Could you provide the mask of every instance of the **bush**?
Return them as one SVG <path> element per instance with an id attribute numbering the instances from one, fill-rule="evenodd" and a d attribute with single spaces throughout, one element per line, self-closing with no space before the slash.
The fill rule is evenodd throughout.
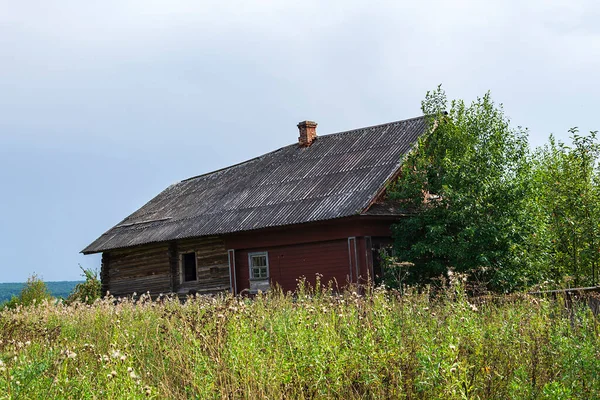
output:
<path id="1" fill-rule="evenodd" d="M 45 300 L 50 300 L 52 297 L 46 285 L 41 278 L 39 278 L 35 273 L 29 277 L 25 285 L 18 296 L 14 296 L 7 302 L 0 306 L 0 310 L 5 309 L 3 308 L 13 309 L 20 305 L 25 307 L 36 304 L 40 304 Z"/>
<path id="2" fill-rule="evenodd" d="M 98 278 L 97 272 L 90 269 L 85 269 L 80 265 L 79 267 L 83 272 L 82 276 L 85 277 L 85 282 L 77 284 L 73 291 L 67 299 L 67 303 L 79 302 L 89 304 L 91 304 L 101 297 L 101 282 Z"/>

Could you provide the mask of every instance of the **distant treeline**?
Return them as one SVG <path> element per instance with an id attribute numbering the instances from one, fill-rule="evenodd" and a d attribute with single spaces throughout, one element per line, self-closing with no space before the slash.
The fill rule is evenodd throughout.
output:
<path id="1" fill-rule="evenodd" d="M 46 285 L 53 297 L 67 298 L 77 284 L 83 281 L 56 281 L 54 282 L 45 282 Z M 22 283 L 0 283 L 0 304 L 11 299 L 12 296 L 18 296 L 25 285 L 23 281 Z"/>

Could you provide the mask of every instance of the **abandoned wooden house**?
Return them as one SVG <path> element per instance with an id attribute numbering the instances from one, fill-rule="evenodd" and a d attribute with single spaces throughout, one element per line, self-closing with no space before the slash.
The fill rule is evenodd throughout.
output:
<path id="1" fill-rule="evenodd" d="M 363 282 L 379 273 L 374 252 L 391 241 L 390 225 L 402 214 L 384 201 L 386 188 L 398 172 L 402 158 L 409 151 L 426 129 L 425 118 L 417 118 L 322 136 L 316 134 L 316 122 L 305 121 L 298 124 L 300 133 L 298 142 L 245 162 L 210 173 L 190 178 L 170 186 L 142 207 L 105 233 L 83 250 L 83 254 L 102 253 L 101 279 L 103 291 L 119 296 L 150 291 L 154 295 L 161 293 L 213 293 L 226 290 L 235 293 L 264 291 L 277 284 L 287 291 L 296 289 L 298 278 L 302 276 L 313 282 L 317 273 L 322 275 L 322 281 L 335 281 L 338 287 Z"/>

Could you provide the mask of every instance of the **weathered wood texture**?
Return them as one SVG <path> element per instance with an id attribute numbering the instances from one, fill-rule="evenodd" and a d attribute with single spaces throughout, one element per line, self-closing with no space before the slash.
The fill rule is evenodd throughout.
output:
<path id="1" fill-rule="evenodd" d="M 182 282 L 181 273 L 181 268 L 177 268 L 177 275 L 175 280 L 177 283 L 177 293 L 181 295 L 187 295 L 190 291 L 194 291 L 200 294 L 206 294 L 229 290 L 230 286 L 228 255 L 222 239 L 218 237 L 207 237 L 203 238 L 193 239 L 177 242 L 177 248 L 178 254 L 192 252 L 196 252 L 197 276 L 197 280 L 192 282 Z"/>
<path id="2" fill-rule="evenodd" d="M 141 294 L 149 291 L 153 295 L 171 292 L 171 276 L 169 258 L 169 244 L 161 244 L 149 245 L 120 250 L 114 250 L 109 253 L 109 261 L 107 271 L 102 282 L 113 296 L 126 296 L 134 293 Z"/>
<path id="3" fill-rule="evenodd" d="M 100 275 L 101 283 L 101 292 L 102 296 L 106 296 L 108 289 L 109 291 L 108 284 L 108 275 L 109 261 L 110 255 L 107 253 L 103 253 L 102 255 Z"/>
<path id="4" fill-rule="evenodd" d="M 229 270 L 227 252 L 221 239 L 216 237 L 204 238 L 140 246 L 127 249 L 116 250 L 103 254 L 102 277 L 103 290 L 108 290 L 113 296 L 124 296 L 136 293 L 141 294 L 149 291 L 153 295 L 175 293 L 184 296 L 191 292 L 203 294 L 219 292 L 229 289 Z M 195 251 L 197 260 L 197 280 L 192 282 L 182 282 L 180 259 L 181 254 Z"/>

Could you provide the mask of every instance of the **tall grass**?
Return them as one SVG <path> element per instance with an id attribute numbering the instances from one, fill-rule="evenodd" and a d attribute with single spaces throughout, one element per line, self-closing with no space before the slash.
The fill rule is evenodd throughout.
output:
<path id="1" fill-rule="evenodd" d="M 368 290 L 363 294 L 350 290 L 337 295 L 324 287 L 308 288 L 302 282 L 294 295 L 274 291 L 251 299 L 226 296 L 215 298 L 193 298 L 184 304 L 172 299 L 152 300 L 145 294 L 134 301 L 109 298 L 90 305 L 78 303 L 69 306 L 47 302 L 33 307 L 4 310 L 0 315 L 0 398 L 99 398 L 250 398 L 338 398 L 461 399 L 465 398 L 508 399 L 541 398 L 551 399 L 600 398 L 600 353 L 598 330 L 594 317 L 583 307 L 569 318 L 558 303 L 522 295 L 472 303 L 457 283 L 438 294 L 408 292 L 403 295 L 383 289 Z"/>

